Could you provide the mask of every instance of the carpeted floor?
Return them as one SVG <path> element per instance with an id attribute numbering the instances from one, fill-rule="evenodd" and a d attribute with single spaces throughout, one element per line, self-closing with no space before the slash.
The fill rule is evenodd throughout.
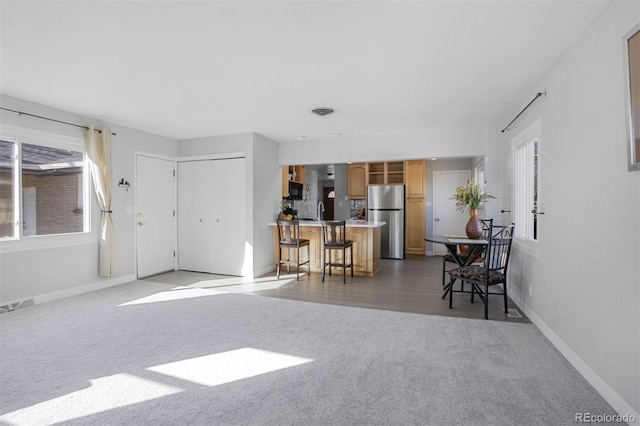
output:
<path id="1" fill-rule="evenodd" d="M 71 424 L 86 425 L 403 425 L 408 424 L 530 425 L 573 424 L 576 413 L 616 414 L 613 410 L 532 324 L 463 319 L 347 307 L 228 293 L 213 289 L 175 287 L 167 284 L 140 281 L 0 315 L 0 424 L 13 425 Z"/>

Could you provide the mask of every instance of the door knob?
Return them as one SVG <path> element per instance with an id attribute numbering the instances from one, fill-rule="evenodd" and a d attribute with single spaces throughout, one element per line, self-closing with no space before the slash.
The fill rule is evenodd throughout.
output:
<path id="1" fill-rule="evenodd" d="M 436 221 L 436 222 L 440 220 L 439 218 L 435 218 L 434 221 Z"/>
<path id="2" fill-rule="evenodd" d="M 136 225 L 141 226 L 146 225 L 146 223 L 141 221 L 140 221 L 136 223 L 138 224 Z"/>

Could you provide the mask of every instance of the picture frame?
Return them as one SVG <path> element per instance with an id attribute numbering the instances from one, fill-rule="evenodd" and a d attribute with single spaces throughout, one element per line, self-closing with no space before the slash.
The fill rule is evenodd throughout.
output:
<path id="1" fill-rule="evenodd" d="M 640 23 L 630 31 L 624 37 L 625 62 L 624 66 L 625 74 L 626 98 L 627 140 L 628 150 L 628 170 L 633 171 L 640 170 Z"/>

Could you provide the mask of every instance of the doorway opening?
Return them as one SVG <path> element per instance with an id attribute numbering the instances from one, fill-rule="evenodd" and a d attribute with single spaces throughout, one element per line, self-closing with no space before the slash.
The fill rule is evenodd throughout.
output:
<path id="1" fill-rule="evenodd" d="M 335 192 L 334 187 L 323 187 L 323 202 L 325 209 L 323 216 L 324 220 L 334 220 L 334 212 L 335 196 Z"/>

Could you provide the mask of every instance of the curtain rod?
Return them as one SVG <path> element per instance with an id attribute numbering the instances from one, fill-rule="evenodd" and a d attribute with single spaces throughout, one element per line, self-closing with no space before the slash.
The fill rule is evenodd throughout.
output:
<path id="1" fill-rule="evenodd" d="M 55 119 L 50 118 L 29 113 L 21 111 L 11 109 L 3 107 L 0 107 L 0 109 L 16 113 L 20 115 L 25 115 L 46 120 L 64 124 L 89 130 L 89 127 Z M 102 130 L 98 129 L 93 130 L 102 133 Z M 115 136 L 117 134 L 112 132 L 111 134 Z"/>
<path id="2" fill-rule="evenodd" d="M 503 133 L 518 119 L 533 102 L 541 96 L 544 95 L 546 96 L 546 92 L 538 92 L 532 101 L 528 104 L 524 108 L 507 126 L 503 129 L 502 129 L 501 133 Z"/>

